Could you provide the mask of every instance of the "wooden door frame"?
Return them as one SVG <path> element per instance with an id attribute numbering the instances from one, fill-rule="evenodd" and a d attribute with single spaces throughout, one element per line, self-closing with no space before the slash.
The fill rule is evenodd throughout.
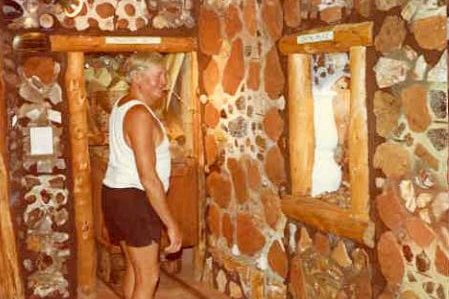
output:
<path id="1" fill-rule="evenodd" d="M 51 50 L 55 52 L 64 52 L 67 56 L 67 65 L 65 81 L 69 111 L 69 129 L 72 158 L 71 162 L 74 187 L 73 194 L 74 200 L 77 241 L 78 298 L 86 298 L 94 292 L 96 282 L 95 273 L 95 234 L 93 218 L 93 209 L 89 151 L 88 124 L 86 116 L 88 105 L 84 83 L 84 65 L 85 53 L 102 52 L 159 52 L 170 53 L 185 52 L 191 54 L 190 64 L 191 74 L 191 90 L 190 95 L 192 99 L 194 120 L 193 128 L 194 154 L 197 163 L 197 168 L 199 181 L 198 188 L 199 199 L 204 198 L 204 153 L 202 141 L 200 104 L 197 98 L 198 74 L 198 64 L 195 39 L 188 37 L 168 37 L 110 36 L 50 35 Z M 201 244 L 202 229 L 199 225 L 200 242 L 194 249 L 194 265 L 196 273 L 202 272 L 204 253 Z M 199 218 L 204 204 L 200 201 L 199 206 Z"/>

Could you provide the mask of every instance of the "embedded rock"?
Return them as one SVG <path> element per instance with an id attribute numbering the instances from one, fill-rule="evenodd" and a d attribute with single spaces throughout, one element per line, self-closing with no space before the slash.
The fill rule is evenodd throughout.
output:
<path id="1" fill-rule="evenodd" d="M 216 172 L 212 172 L 207 178 L 206 182 L 208 189 L 209 193 L 213 199 L 220 207 L 225 208 L 227 207 L 230 201 L 231 197 L 231 187 L 232 189 L 231 183 L 228 179 Z"/>
<path id="2" fill-rule="evenodd" d="M 376 116 L 376 130 L 379 135 L 383 137 L 386 137 L 396 128 L 398 120 L 401 114 L 401 104 L 400 100 L 386 92 L 380 91 L 376 91 L 374 99 L 374 113 Z"/>
<path id="3" fill-rule="evenodd" d="M 278 273 L 281 277 L 286 278 L 288 269 L 288 263 L 287 256 L 285 252 L 280 245 L 278 241 L 274 241 L 269 251 L 268 256 L 268 261 L 270 266 L 273 270 L 274 272 Z"/>
<path id="4" fill-rule="evenodd" d="M 379 10 L 383 11 L 387 11 L 394 7 L 401 5 L 406 1 L 404 0 L 375 0 L 376 6 Z"/>
<path id="5" fill-rule="evenodd" d="M 243 163 L 246 167 L 246 169 L 248 176 L 248 181 L 249 187 L 253 190 L 258 190 L 261 184 L 261 177 L 258 166 L 258 163 L 250 157 L 246 155 L 243 159 Z"/>
<path id="6" fill-rule="evenodd" d="M 405 227 L 407 232 L 417 245 L 424 249 L 428 247 L 432 243 L 435 238 L 435 235 L 431 228 L 427 226 L 427 224 L 419 218 L 415 217 L 408 217 L 405 222 Z"/>
<path id="7" fill-rule="evenodd" d="M 235 192 L 235 195 L 239 203 L 245 203 L 248 199 L 247 176 L 242 164 L 237 161 L 237 160 L 233 158 L 228 158 L 227 165 L 232 177 L 232 180 Z"/>
<path id="8" fill-rule="evenodd" d="M 408 151 L 403 148 L 400 144 L 397 144 L 391 141 L 388 141 L 377 147 L 374 157 L 373 165 L 377 168 L 381 168 L 387 177 L 394 178 L 400 178 L 409 173 L 411 165 L 410 157 Z"/>
<path id="9" fill-rule="evenodd" d="M 430 105 L 433 112 L 437 118 L 441 119 L 445 119 L 447 116 L 447 108 L 448 101 L 447 94 L 445 91 L 441 90 L 430 90 L 429 94 L 430 96 Z"/>
<path id="10" fill-rule="evenodd" d="M 265 171 L 267 175 L 271 182 L 278 186 L 286 182 L 286 175 L 285 162 L 279 147 L 275 145 L 268 152 L 266 157 L 265 166 Z"/>
<path id="11" fill-rule="evenodd" d="M 285 78 L 280 62 L 277 50 L 275 46 L 266 54 L 266 60 L 264 72 L 265 86 L 265 90 L 271 99 L 276 99 L 283 93 L 285 82 Z"/>
<path id="12" fill-rule="evenodd" d="M 249 65 L 249 69 L 248 73 L 247 84 L 248 88 L 254 90 L 258 90 L 260 85 L 260 63 L 257 61 L 251 61 Z"/>
<path id="13" fill-rule="evenodd" d="M 261 200 L 264 207 L 264 212 L 266 221 L 268 225 L 274 229 L 275 229 L 278 222 L 280 218 L 281 213 L 280 204 L 280 199 L 278 195 L 277 195 L 272 191 L 268 189 L 266 189 L 262 191 L 261 196 Z"/>
<path id="14" fill-rule="evenodd" d="M 230 4 L 225 13 L 225 23 L 226 27 L 225 28 L 228 39 L 231 40 L 242 30 L 242 23 L 240 17 L 240 11 L 238 7 L 232 4 Z"/>
<path id="15" fill-rule="evenodd" d="M 230 214 L 226 213 L 225 213 L 222 218 L 222 231 L 223 235 L 226 240 L 229 247 L 231 247 L 232 246 L 234 242 L 233 239 L 234 231 L 234 227 Z"/>
<path id="16" fill-rule="evenodd" d="M 407 32 L 406 33 L 405 23 L 400 17 L 396 16 L 387 16 L 384 21 L 381 28 L 379 33 L 375 39 L 375 44 L 376 50 L 385 54 L 401 49 Z"/>
<path id="17" fill-rule="evenodd" d="M 278 109 L 274 108 L 273 108 L 267 112 L 264 118 L 263 123 L 264 128 L 265 132 L 268 136 L 271 139 L 276 142 L 282 134 L 284 125 L 283 119 L 281 118 L 279 114 Z"/>
<path id="18" fill-rule="evenodd" d="M 211 165 L 215 163 L 217 159 L 218 155 L 218 146 L 214 135 L 208 134 L 205 138 L 205 147 L 206 161 L 208 165 Z"/>
<path id="19" fill-rule="evenodd" d="M 250 214 L 238 213 L 237 218 L 237 244 L 241 252 L 244 254 L 251 256 L 261 250 L 265 244 L 266 240 L 263 234 L 255 225 Z"/>
<path id="20" fill-rule="evenodd" d="M 392 232 L 384 232 L 381 236 L 379 241 L 377 245 L 378 257 L 382 273 L 388 282 L 393 285 L 400 284 L 404 275 L 405 271 L 405 263 L 402 256 L 401 249 L 396 239 L 396 238 Z"/>
<path id="21" fill-rule="evenodd" d="M 399 60 L 385 57 L 381 57 L 378 61 L 373 70 L 376 72 L 376 78 L 377 84 L 380 88 L 384 88 L 389 87 L 401 82 L 406 81 L 407 73 L 410 67 L 406 61 Z"/>
<path id="22" fill-rule="evenodd" d="M 240 38 L 233 41 L 232 48 L 230 56 L 228 59 L 223 75 L 222 86 L 223 84 L 223 90 L 227 93 L 233 95 L 235 94 L 240 84 L 244 77 L 244 71 L 243 48 L 243 44 Z"/>
<path id="23" fill-rule="evenodd" d="M 428 130 L 426 134 L 430 141 L 436 150 L 440 151 L 446 149 L 448 146 L 448 136 L 449 138 L 448 130 L 445 128 L 440 128 L 436 129 L 432 129 Z"/>
<path id="24" fill-rule="evenodd" d="M 243 8 L 243 18 L 246 24 L 246 29 L 247 27 L 248 32 L 252 37 L 256 36 L 257 30 L 257 5 L 256 0 L 245 0 L 243 3 L 244 7 Z"/>
<path id="25" fill-rule="evenodd" d="M 411 30 L 414 34 L 416 40 L 420 47 L 424 49 L 431 50 L 436 50 L 441 51 L 446 48 L 446 17 L 442 16 L 436 16 L 414 21 L 411 27 Z"/>
<path id="26" fill-rule="evenodd" d="M 403 225 L 408 214 L 408 213 L 404 207 L 401 203 L 401 200 L 395 188 L 390 185 L 381 195 L 377 196 L 376 201 L 376 205 L 380 218 L 385 225 L 391 230 L 396 231 L 400 229 Z"/>
<path id="27" fill-rule="evenodd" d="M 206 125 L 212 128 L 216 127 L 219 122 L 220 118 L 220 114 L 219 112 L 211 102 L 210 102 L 206 104 L 204 111 L 204 121 Z"/>
<path id="28" fill-rule="evenodd" d="M 415 149 L 415 155 L 424 162 L 428 166 L 436 171 L 438 171 L 439 167 L 439 160 L 430 153 L 422 144 L 418 143 Z"/>
<path id="29" fill-rule="evenodd" d="M 442 247 L 438 246 L 435 255 L 435 264 L 437 272 L 441 274 L 442 275 L 449 277 L 449 254 L 445 253 L 441 248 Z"/>
<path id="30" fill-rule="evenodd" d="M 408 122 L 410 129 L 416 132 L 424 132 L 428 127 L 431 123 L 431 117 L 428 109 L 427 102 L 427 89 L 425 85 L 419 84 L 415 84 L 403 89 L 401 93 L 402 104 L 403 110 Z"/>
<path id="31" fill-rule="evenodd" d="M 301 5 L 300 1 L 294 0 L 285 0 L 283 5 L 284 19 L 287 26 L 295 28 L 299 26 L 301 23 Z"/>
<path id="32" fill-rule="evenodd" d="M 208 209 L 207 220 L 208 227 L 212 234 L 219 238 L 220 234 L 220 212 L 218 208 L 214 205 L 212 204 L 213 205 L 209 205 Z"/>
<path id="33" fill-rule="evenodd" d="M 210 59 L 210 60 L 203 72 L 202 76 L 202 80 L 204 88 L 206 92 L 209 96 L 212 95 L 216 87 L 220 80 L 220 76 L 218 66 L 214 59 Z"/>
<path id="34" fill-rule="evenodd" d="M 322 10 L 321 10 L 319 15 L 321 20 L 329 24 L 334 23 L 335 23 L 341 20 L 343 16 L 343 8 L 339 6 L 332 6 L 334 7 L 329 7 Z"/>
<path id="35" fill-rule="evenodd" d="M 222 42 L 221 29 L 220 20 L 217 14 L 214 10 L 201 6 L 199 14 L 198 28 L 199 46 L 200 50 L 205 54 L 210 55 L 214 55 L 218 54 L 221 48 Z"/>
<path id="36" fill-rule="evenodd" d="M 281 4 L 279 0 L 264 0 L 262 6 L 262 16 L 266 30 L 273 41 L 277 40 L 281 37 L 282 33 L 283 25 L 283 13 Z"/>

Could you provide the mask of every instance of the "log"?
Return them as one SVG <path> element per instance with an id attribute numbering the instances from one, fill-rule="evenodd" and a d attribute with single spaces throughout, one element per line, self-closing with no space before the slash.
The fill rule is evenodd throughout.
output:
<path id="1" fill-rule="evenodd" d="M 280 51 L 284 54 L 300 53 L 309 54 L 321 53 L 342 52 L 348 51 L 352 46 L 369 46 L 373 44 L 373 22 L 363 22 L 363 23 L 335 25 L 335 26 L 311 30 L 302 32 L 299 34 L 294 34 L 283 37 L 279 42 Z M 298 36 L 302 36 L 310 34 L 324 33 L 325 32 L 333 32 L 333 37 L 331 40 L 299 44 L 297 40 Z"/>
<path id="2" fill-rule="evenodd" d="M 135 52 L 133 51 L 148 52 L 153 51 L 170 53 L 189 52 L 196 50 L 196 39 L 189 37 L 148 37 L 130 36 L 126 37 L 112 36 L 96 36 L 74 35 L 50 35 L 51 50 L 57 52 Z"/>
<path id="3" fill-rule="evenodd" d="M 0 224 L 0 298 L 7 298 L 24 299 L 24 289 L 20 275 L 18 255 L 16 241 L 9 202 L 9 184 L 7 167 L 4 161 L 7 161 L 6 156 L 6 137 L 8 134 L 7 117 L 5 95 L 5 85 L 3 79 L 3 56 L 0 48 L 0 137 Z"/>
<path id="4" fill-rule="evenodd" d="M 349 154 L 349 173 L 351 185 L 351 209 L 353 214 L 360 219 L 369 220 L 369 176 L 368 153 L 368 141 L 367 114 L 366 101 L 367 95 L 365 83 L 366 77 L 366 47 L 352 47 L 350 51 L 351 90 L 351 100 L 348 142 Z"/>
<path id="5" fill-rule="evenodd" d="M 320 230 L 333 233 L 340 236 L 352 239 L 371 248 L 374 248 L 374 223 L 368 220 L 364 220 L 354 216 L 351 211 L 342 209 L 332 204 L 326 203 L 309 197 L 288 195 L 283 197 L 281 204 L 282 211 L 289 217 L 296 220 L 314 227 Z"/>
<path id="6" fill-rule="evenodd" d="M 77 238 L 77 271 L 78 282 L 77 291 L 77 298 L 82 299 L 95 297 L 96 282 L 95 273 L 95 243 L 94 232 L 93 211 L 88 143 L 87 100 L 84 85 L 84 54 L 81 52 L 67 52 L 67 68 L 65 76 L 65 84 L 67 92 L 68 107 L 69 113 L 69 128 L 71 155 L 71 160 L 73 183 L 73 191 L 75 214 L 75 222 Z"/>
<path id="7" fill-rule="evenodd" d="M 314 118 L 312 86 L 311 71 L 311 56 L 303 54 L 290 54 L 288 60 L 288 74 L 289 90 L 288 95 L 289 131 L 289 145 L 290 167 L 292 194 L 301 195 L 309 195 L 312 187 L 312 173 L 314 161 Z"/>

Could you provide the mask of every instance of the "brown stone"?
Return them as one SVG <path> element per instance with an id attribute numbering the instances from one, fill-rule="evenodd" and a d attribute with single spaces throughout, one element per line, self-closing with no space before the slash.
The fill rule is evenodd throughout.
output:
<path id="1" fill-rule="evenodd" d="M 257 161 L 248 156 L 244 156 L 243 161 L 243 162 L 246 166 L 246 168 L 248 180 L 249 187 L 254 190 L 258 190 L 261 184 L 261 176 L 259 170 Z"/>
<path id="2" fill-rule="evenodd" d="M 368 271 L 364 271 L 366 272 L 363 272 L 355 278 L 355 297 L 353 298 L 362 299 L 372 299 L 372 294 L 371 279 L 370 275 Z"/>
<path id="3" fill-rule="evenodd" d="M 283 93 L 285 82 L 285 78 L 280 62 L 277 50 L 275 46 L 266 54 L 266 62 L 264 70 L 264 78 L 265 90 L 271 99 L 276 99 Z"/>
<path id="4" fill-rule="evenodd" d="M 215 163 L 217 159 L 218 155 L 218 148 L 216 140 L 214 135 L 208 134 L 210 135 L 206 135 L 205 140 L 205 145 L 206 161 L 208 165 L 211 165 Z"/>
<path id="5" fill-rule="evenodd" d="M 400 5 L 404 3 L 406 1 L 404 0 L 375 0 L 376 6 L 379 10 L 386 11 L 390 10 L 392 8 Z"/>
<path id="6" fill-rule="evenodd" d="M 142 17 L 138 17 L 135 22 L 136 28 L 136 29 L 140 29 L 145 27 L 146 25 L 146 20 Z"/>
<path id="7" fill-rule="evenodd" d="M 220 235 L 220 212 L 217 206 L 213 204 L 212 204 L 208 206 L 207 222 L 210 232 L 217 237 L 221 236 Z"/>
<path id="8" fill-rule="evenodd" d="M 115 8 L 112 4 L 105 2 L 96 6 L 96 11 L 99 16 L 104 19 L 107 18 L 111 17 L 115 15 Z"/>
<path id="9" fill-rule="evenodd" d="M 243 2 L 244 4 L 243 10 L 244 20 L 247 29 L 249 34 L 252 36 L 256 36 L 257 30 L 257 13 L 256 0 L 247 0 Z"/>
<path id="10" fill-rule="evenodd" d="M 202 77 L 203 86 L 205 90 L 208 95 L 212 95 L 216 87 L 220 80 L 220 76 L 218 66 L 214 59 L 210 59 L 210 60 L 203 72 Z"/>
<path id="11" fill-rule="evenodd" d="M 341 20 L 343 15 L 343 8 L 339 6 L 332 6 L 334 7 L 325 8 L 324 10 L 320 11 L 320 19 L 328 24 L 337 22 Z"/>
<path id="12" fill-rule="evenodd" d="M 381 29 L 379 33 L 375 39 L 375 44 L 376 50 L 385 54 L 401 49 L 407 32 L 406 33 L 405 22 L 398 16 L 387 16 L 384 20 Z"/>
<path id="13" fill-rule="evenodd" d="M 210 195 L 213 199 L 220 207 L 225 208 L 227 207 L 230 201 L 231 197 L 231 184 L 229 180 L 222 175 L 216 172 L 212 172 L 207 178 L 206 181 L 208 189 Z"/>
<path id="14" fill-rule="evenodd" d="M 378 299 L 396 299 L 394 295 L 395 294 L 393 294 L 389 291 L 388 290 L 384 290 L 377 298 Z"/>
<path id="15" fill-rule="evenodd" d="M 307 298 L 306 291 L 306 287 L 305 276 L 303 270 L 301 258 L 299 254 L 295 256 L 291 261 L 289 275 L 289 290 L 293 297 L 294 298 Z"/>
<path id="16" fill-rule="evenodd" d="M 273 41 L 277 40 L 281 37 L 282 33 L 283 23 L 283 13 L 281 4 L 279 0 L 263 0 L 262 7 L 262 16 L 266 30 Z"/>
<path id="17" fill-rule="evenodd" d="M 354 7 L 357 12 L 364 17 L 367 18 L 370 16 L 371 12 L 371 8 L 372 0 L 355 0 L 354 3 Z"/>
<path id="18" fill-rule="evenodd" d="M 396 239 L 395 235 L 390 231 L 382 234 L 379 241 L 377 245 L 377 250 L 379 262 L 381 269 L 382 273 L 388 282 L 394 285 L 401 283 L 405 270 L 405 263 L 401 252 L 401 248 Z"/>
<path id="19" fill-rule="evenodd" d="M 206 125 L 212 128 L 216 127 L 219 122 L 220 117 L 220 113 L 219 112 L 211 102 L 210 102 L 206 104 L 204 111 L 204 121 Z"/>
<path id="20" fill-rule="evenodd" d="M 278 222 L 280 218 L 281 213 L 280 204 L 280 200 L 279 196 L 272 191 L 268 189 L 264 189 L 261 194 L 261 200 L 264 207 L 264 212 L 266 221 L 268 225 L 274 229 L 275 229 Z"/>
<path id="21" fill-rule="evenodd" d="M 232 40 L 235 36 L 237 34 L 242 30 L 242 24 L 240 16 L 240 11 L 239 9 L 236 5 L 230 4 L 225 13 L 225 29 L 228 39 Z"/>
<path id="22" fill-rule="evenodd" d="M 318 253 L 319 253 L 324 256 L 326 256 L 330 254 L 330 249 L 331 251 L 329 240 L 326 235 L 322 234 L 324 233 L 317 232 L 314 237 L 314 246 Z"/>
<path id="23" fill-rule="evenodd" d="M 124 8 L 125 11 L 128 16 L 134 16 L 136 11 L 134 6 L 130 4 L 126 4 Z"/>
<path id="24" fill-rule="evenodd" d="M 236 197 L 239 203 L 243 203 L 248 200 L 248 196 L 247 179 L 245 170 L 243 167 L 243 165 L 233 158 L 229 158 L 227 161 L 227 166 L 231 174 L 233 184 Z"/>
<path id="25" fill-rule="evenodd" d="M 348 267 L 352 265 L 352 261 L 348 254 L 348 252 L 346 246 L 344 242 L 340 240 L 337 245 L 332 251 L 331 257 L 343 268 Z"/>
<path id="26" fill-rule="evenodd" d="M 376 91 L 374 99 L 374 113 L 376 116 L 376 130 L 379 135 L 383 137 L 388 137 L 389 134 L 396 128 L 398 120 L 401 114 L 401 101 L 387 92 L 380 91 Z"/>
<path id="27" fill-rule="evenodd" d="M 285 161 L 279 148 L 276 144 L 268 152 L 266 157 L 265 166 L 265 171 L 267 175 L 271 182 L 278 186 L 282 185 L 286 182 L 286 178 Z"/>
<path id="28" fill-rule="evenodd" d="M 283 132 L 284 124 L 283 120 L 280 116 L 277 108 L 273 108 L 267 112 L 264 118 L 263 123 L 264 128 L 265 132 L 273 141 L 277 142 L 279 138 Z"/>
<path id="29" fill-rule="evenodd" d="M 270 249 L 269 250 L 268 257 L 268 261 L 271 268 L 274 272 L 278 273 L 281 277 L 286 278 L 288 269 L 288 265 L 287 256 L 285 252 L 278 241 L 274 241 Z"/>
<path id="30" fill-rule="evenodd" d="M 396 188 L 390 185 L 386 188 L 385 192 L 376 197 L 376 205 L 378 212 L 380 218 L 385 225 L 391 230 L 396 231 L 401 228 L 404 224 L 407 217 L 409 215 L 407 211 L 401 203 L 400 197 Z"/>
<path id="31" fill-rule="evenodd" d="M 435 266 L 438 273 L 445 276 L 449 276 L 449 255 L 443 251 L 441 247 L 439 246 L 438 245 L 435 255 Z"/>
<path id="32" fill-rule="evenodd" d="M 394 178 L 399 179 L 401 178 L 410 172 L 411 165 L 409 153 L 402 145 L 395 143 L 391 141 L 387 141 L 377 147 L 374 157 L 374 167 L 382 169 L 386 176 L 390 178 Z"/>
<path id="33" fill-rule="evenodd" d="M 237 216 L 237 244 L 239 248 L 242 253 L 247 255 L 252 256 L 264 247 L 266 241 L 264 235 L 255 225 L 250 214 L 239 213 Z"/>
<path id="34" fill-rule="evenodd" d="M 121 19 L 117 21 L 116 24 L 117 29 L 124 29 L 128 28 L 129 23 L 128 20 L 124 19 Z"/>
<path id="35" fill-rule="evenodd" d="M 51 84 L 54 80 L 54 70 L 55 62 L 51 57 L 35 56 L 27 59 L 23 65 L 24 74 L 28 79 L 32 76 L 36 76 L 40 79 L 43 84 Z"/>
<path id="36" fill-rule="evenodd" d="M 305 227 L 301 227 L 300 233 L 300 237 L 298 241 L 298 249 L 301 251 L 299 252 L 303 252 L 307 250 L 311 247 L 313 243 L 307 230 Z"/>
<path id="37" fill-rule="evenodd" d="M 421 299 L 417 294 L 410 290 L 408 290 L 406 291 L 401 293 L 400 298 L 401 299 Z"/>
<path id="38" fill-rule="evenodd" d="M 415 149 L 415 155 L 431 168 L 437 171 L 438 171 L 439 167 L 439 160 L 432 155 L 422 144 L 418 143 Z"/>
<path id="39" fill-rule="evenodd" d="M 283 5 L 284 19 L 287 26 L 295 28 L 301 25 L 301 2 L 296 0 L 285 0 Z"/>
<path id="40" fill-rule="evenodd" d="M 199 15 L 198 26 L 198 31 L 199 47 L 201 51 L 205 54 L 210 55 L 214 55 L 218 54 L 221 48 L 222 43 L 221 28 L 220 20 L 218 14 L 214 10 L 201 6 Z"/>
<path id="41" fill-rule="evenodd" d="M 226 240 L 229 247 L 231 247 L 233 244 L 234 227 L 230 214 L 226 213 L 225 213 L 222 218 L 222 229 L 223 235 Z"/>
<path id="42" fill-rule="evenodd" d="M 258 90 L 260 85 L 260 63 L 257 61 L 251 61 L 249 65 L 249 68 L 247 82 L 247 87 L 250 89 L 254 90 Z"/>
<path id="43" fill-rule="evenodd" d="M 414 22 L 411 27 L 411 30 L 414 34 L 416 40 L 420 47 L 424 49 L 431 50 L 436 50 L 441 51 L 445 49 L 446 45 L 446 17 L 442 16 L 435 16 L 427 18 L 418 20 Z"/>
<path id="44" fill-rule="evenodd" d="M 402 104 L 403 110 L 408 122 L 410 129 L 416 132 L 424 132 L 428 127 L 431 123 L 431 118 L 427 104 L 427 89 L 425 85 L 419 84 L 414 84 L 402 90 L 401 94 Z"/>
<path id="45" fill-rule="evenodd" d="M 240 84 L 244 77 L 244 71 L 243 48 L 243 44 L 240 38 L 233 41 L 232 48 L 230 56 L 228 59 L 223 75 L 222 83 L 223 89 L 226 93 L 233 95 L 235 94 Z"/>
<path id="46" fill-rule="evenodd" d="M 422 248 L 426 248 L 432 243 L 435 238 L 435 235 L 431 228 L 427 226 L 427 225 L 424 221 L 417 217 L 408 217 L 405 222 L 405 227 L 410 237 L 414 240 L 416 244 Z"/>

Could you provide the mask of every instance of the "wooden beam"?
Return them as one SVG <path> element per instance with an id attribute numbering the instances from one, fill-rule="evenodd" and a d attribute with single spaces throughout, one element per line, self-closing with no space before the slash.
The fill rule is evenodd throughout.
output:
<path id="1" fill-rule="evenodd" d="M 77 299 L 91 298 L 95 292 L 96 285 L 95 274 L 95 246 L 92 195 L 91 188 L 90 165 L 88 147 L 87 101 L 84 85 L 84 54 L 81 52 L 69 52 L 67 55 L 67 67 L 65 79 L 69 112 L 69 126 L 71 154 L 71 160 L 73 183 L 73 192 L 75 212 L 75 221 L 77 237 L 77 260 L 78 278 Z"/>
<path id="2" fill-rule="evenodd" d="M 21 279 L 16 241 L 10 208 L 9 187 L 8 171 L 5 164 L 6 158 L 6 136 L 8 135 L 7 118 L 5 95 L 5 87 L 3 79 L 3 57 L 0 48 L 0 298 L 7 298 L 24 299 L 24 290 Z"/>
<path id="3" fill-rule="evenodd" d="M 348 139 L 349 157 L 349 173 L 351 185 L 351 209 L 353 214 L 360 219 L 369 220 L 369 177 L 368 154 L 368 137 L 366 100 L 367 96 L 366 91 L 366 47 L 352 47 L 350 51 L 351 90 L 351 95 L 350 118 Z"/>
<path id="4" fill-rule="evenodd" d="M 279 45 L 280 51 L 284 54 L 298 53 L 309 54 L 321 53 L 342 52 L 349 51 L 350 48 L 354 46 L 369 46 L 373 44 L 373 22 L 362 22 L 364 23 L 348 24 L 344 24 L 302 32 L 298 34 L 294 34 L 281 38 Z M 316 42 L 303 43 L 301 44 L 297 42 L 297 37 L 311 34 L 322 33 L 325 32 L 333 32 L 333 37 L 331 40 Z"/>
<path id="5" fill-rule="evenodd" d="M 194 38 L 186 37 L 149 37 L 129 36 L 125 37 L 111 36 L 110 37 L 104 36 L 66 35 L 50 35 L 51 50 L 57 52 L 132 52 L 136 51 L 145 52 L 165 52 L 169 53 L 180 52 L 190 52 L 196 50 L 196 41 Z"/>
<path id="6" fill-rule="evenodd" d="M 330 232 L 343 237 L 349 238 L 372 248 L 374 247 L 374 223 L 354 217 L 349 210 L 344 210 L 334 205 L 323 202 L 319 200 L 308 197 L 298 197 L 287 195 L 282 199 L 281 204 L 282 210 L 288 217 L 312 226 L 326 232 Z"/>
<path id="7" fill-rule="evenodd" d="M 314 161 L 314 126 L 313 101 L 311 71 L 311 56 L 303 54 L 291 54 L 288 59 L 288 78 L 289 85 L 288 102 L 289 124 L 289 148 L 292 194 L 303 195 L 309 195 L 311 190 L 312 182 L 312 172 Z"/>

